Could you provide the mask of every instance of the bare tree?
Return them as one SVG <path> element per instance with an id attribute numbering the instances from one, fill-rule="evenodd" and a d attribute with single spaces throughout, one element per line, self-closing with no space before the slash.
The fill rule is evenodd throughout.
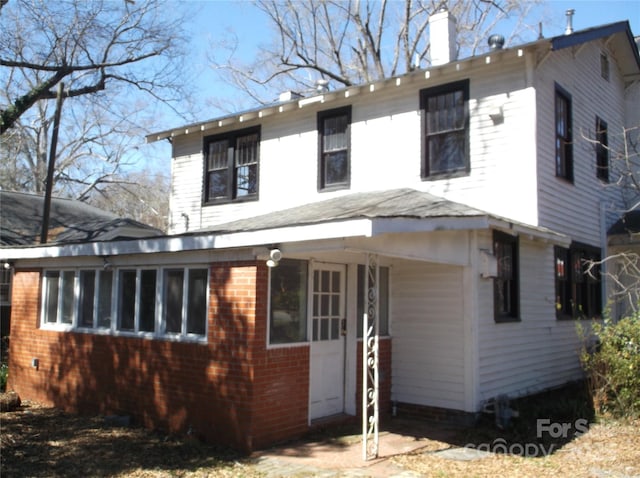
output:
<path id="1" fill-rule="evenodd" d="M 253 101 L 264 103 L 272 101 L 274 91 L 288 90 L 302 92 L 313 88 L 316 80 L 325 79 L 340 87 L 376 80 L 408 72 L 420 65 L 427 66 L 429 57 L 428 20 L 430 15 L 438 11 L 445 2 L 438 0 L 409 0 L 399 1 L 377 0 L 257 0 L 256 5 L 264 13 L 269 25 L 275 31 L 272 43 L 261 46 L 253 63 L 245 64 L 236 60 L 234 55 L 239 45 L 238 38 L 228 38 L 216 45 L 210 58 L 214 67 L 222 72 L 228 83 L 249 94 Z M 501 20 L 509 19 L 515 26 L 506 41 L 512 41 L 530 29 L 523 20 L 538 1 L 523 2 L 518 0 L 458 0 L 448 2 L 448 8 L 457 19 L 459 50 L 462 55 L 473 54 L 485 47 L 487 37 Z M 221 49 L 227 52 L 226 58 L 219 58 Z"/>
<path id="2" fill-rule="evenodd" d="M 615 195 L 621 195 L 623 209 L 602 211 L 621 221 L 616 226 L 615 234 L 609 238 L 608 254 L 600 261 L 587 262 L 587 270 L 592 275 L 603 274 L 608 283 L 607 296 L 612 315 L 623 316 L 630 312 L 637 312 L 640 305 L 640 125 L 623 129 L 612 137 L 602 137 L 597 131 L 592 134 L 582 133 L 582 139 L 590 143 L 598 154 L 602 154 L 608 160 L 604 162 L 607 169 L 603 177 L 611 182 L 603 182 L 603 188 L 613 189 Z M 613 132 L 607 130 L 607 136 Z"/>
<path id="3" fill-rule="evenodd" d="M 54 178 L 56 195 L 85 200 L 119 191 L 113 185 L 119 182 L 127 183 L 126 177 L 137 163 L 150 160 L 139 153 L 139 148 L 149 127 L 158 128 L 159 110 L 167 107 L 174 113 L 181 113 L 176 109 L 187 104 L 190 94 L 184 66 L 186 38 L 182 28 L 186 11 L 182 14 L 166 0 L 120 0 L 106 1 L 62 0 L 55 2 L 40 0 L 12 0 L 1 5 L 0 30 L 13 32 L 0 38 L 0 154 L 7 159 L 7 167 L 0 170 L 0 188 L 41 193 L 44 189 L 51 128 L 56 85 L 63 80 L 65 101 Z M 149 203 L 153 200 L 162 201 L 155 208 L 162 211 L 169 198 L 149 194 L 150 187 L 130 189 L 139 195 L 135 200 L 128 199 L 124 204 Z M 136 207 L 129 211 L 113 211 L 138 219 Z M 103 204 L 118 204 L 116 199 Z M 146 152 L 153 153 L 154 148 L 146 148 Z"/>
<path id="4" fill-rule="evenodd" d="M 107 1 L 60 0 L 55 2 L 40 0 L 12 0 L 3 7 L 0 22 L 1 31 L 12 33 L 0 36 L 0 78 L 7 87 L 8 102 L 0 109 L 0 135 L 12 127 L 18 119 L 38 101 L 56 98 L 55 86 L 63 80 L 68 87 L 64 92 L 64 97 L 71 98 L 106 91 L 113 83 L 120 82 L 169 102 L 168 92 L 174 93 L 178 90 L 180 47 L 183 39 L 179 36 L 182 19 L 173 9 L 171 15 L 166 14 L 168 7 L 163 0 Z"/>
<path id="5" fill-rule="evenodd" d="M 168 230 L 170 181 L 169 175 L 162 172 L 147 170 L 143 170 L 129 174 L 124 178 L 115 178 L 111 183 L 102 183 L 94 192 L 88 200 L 90 204 L 103 209 L 111 211 L 121 216 L 130 217 L 164 231 Z"/>

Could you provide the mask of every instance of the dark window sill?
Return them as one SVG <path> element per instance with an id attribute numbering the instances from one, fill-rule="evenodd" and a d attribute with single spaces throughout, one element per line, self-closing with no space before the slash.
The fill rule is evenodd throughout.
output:
<path id="1" fill-rule="evenodd" d="M 423 181 L 433 181 L 447 179 L 470 176 L 470 172 L 467 168 L 463 170 L 460 170 L 442 173 L 433 174 L 421 176 Z"/>
<path id="2" fill-rule="evenodd" d="M 247 202 L 256 201 L 259 199 L 257 194 L 254 195 L 244 196 L 240 198 L 231 199 L 227 198 L 222 198 L 203 202 L 201 206 L 216 206 L 218 205 L 229 204 Z"/>
<path id="3" fill-rule="evenodd" d="M 519 317 L 505 316 L 497 316 L 499 317 L 494 317 L 495 324 L 496 323 L 518 323 L 522 321 Z"/>
<path id="4" fill-rule="evenodd" d="M 324 187 L 320 187 L 317 191 L 321 193 L 326 192 L 330 192 L 334 191 L 345 190 L 350 188 L 350 183 L 346 183 L 342 184 L 337 184 Z"/>

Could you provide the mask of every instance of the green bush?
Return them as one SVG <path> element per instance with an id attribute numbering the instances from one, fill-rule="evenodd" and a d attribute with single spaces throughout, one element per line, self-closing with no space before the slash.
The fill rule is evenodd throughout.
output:
<path id="1" fill-rule="evenodd" d="M 602 415 L 608 415 L 618 418 L 624 417 L 631 418 L 640 417 L 640 312 L 617 322 L 613 322 L 609 319 L 591 324 L 591 340 L 584 340 L 580 358 L 586 374 L 595 410 Z"/>
<path id="2" fill-rule="evenodd" d="M 1 365 L 0 363 L 0 392 L 4 392 L 6 389 L 7 380 L 8 376 L 8 366 L 6 363 L 2 363 Z"/>

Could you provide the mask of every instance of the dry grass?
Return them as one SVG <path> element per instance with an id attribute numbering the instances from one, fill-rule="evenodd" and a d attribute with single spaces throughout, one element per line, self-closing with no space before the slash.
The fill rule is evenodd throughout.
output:
<path id="1" fill-rule="evenodd" d="M 80 417 L 28 402 L 17 411 L 0 414 L 1 465 L 0 470 L 2 477 L 64 477 L 72 476 L 155 477 L 257 477 L 262 476 L 256 463 L 231 451 L 206 445 L 193 440 L 172 437 L 133 427 L 122 428 L 107 426 L 103 417 Z M 444 458 L 437 452 L 473 443 L 479 449 L 486 439 L 490 448 L 496 445 L 495 436 L 477 430 L 464 433 L 454 439 L 431 437 L 423 442 L 425 446 L 416 452 L 395 456 L 392 461 L 406 470 L 431 477 L 482 477 L 511 476 L 540 478 L 562 476 L 603 478 L 608 477 L 624 478 L 640 476 L 640 422 L 608 422 L 592 425 L 588 431 L 579 437 L 562 443 L 546 443 L 545 450 L 553 444 L 553 453 L 547 456 L 527 457 L 499 453 L 471 461 L 458 461 Z M 507 446 L 515 445 L 519 440 L 510 437 Z"/>
<path id="2" fill-rule="evenodd" d="M 438 451 L 452 448 L 450 443 L 431 443 L 428 450 L 422 450 L 417 453 L 395 457 L 394 461 L 406 469 L 431 477 L 492 477 L 501 476 L 534 477 L 538 478 L 568 476 L 576 478 L 596 478 L 613 477 L 617 478 L 640 477 L 640 422 L 608 422 L 592 425 L 588 432 L 558 448 L 554 447 L 551 454 L 539 453 L 539 456 L 519 456 L 501 453 L 490 454 L 484 458 L 468 461 L 455 461 L 439 456 Z M 495 442 L 489 442 L 489 450 Z M 513 450 L 520 451 L 521 448 L 516 446 Z M 543 449 L 549 450 L 548 445 Z M 473 446 L 480 447 L 480 443 Z"/>
<path id="3" fill-rule="evenodd" d="M 203 477 L 207 476 L 236 477 L 259 476 L 233 452 L 205 445 L 194 440 L 177 439 L 135 427 L 106 427 L 104 417 L 89 418 L 66 414 L 56 409 L 43 407 L 29 401 L 18 410 L 0 415 L 1 464 L 0 471 L 2 477 L 66 477 L 74 476 L 153 477 Z"/>

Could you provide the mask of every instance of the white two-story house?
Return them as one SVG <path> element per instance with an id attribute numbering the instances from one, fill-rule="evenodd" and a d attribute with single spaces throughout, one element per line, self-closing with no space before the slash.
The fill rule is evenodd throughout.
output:
<path id="1" fill-rule="evenodd" d="M 486 54 L 457 60 L 453 41 L 432 37 L 432 67 L 378 82 L 287 98 L 275 104 L 149 135 L 148 141 L 172 141 L 171 231 L 168 237 L 1 250 L 14 269 L 10 386 L 26 397 L 81 410 L 128 414 L 148 426 L 191 431 L 208 439 L 249 450 L 304 433 L 318 418 L 361 415 L 363 321 L 377 319 L 379 411 L 417 414 L 471 420 L 489 399 L 505 394 L 515 398 L 581 378 L 575 318 L 600 317 L 607 300 L 600 274 L 586 275 L 588 262 L 606 256 L 606 232 L 625 208 L 612 153 L 622 147 L 621 129 L 630 125 L 640 77 L 640 59 L 627 21 L 506 48 L 498 43 Z M 445 12 L 432 21 L 449 31 L 450 17 Z"/>

